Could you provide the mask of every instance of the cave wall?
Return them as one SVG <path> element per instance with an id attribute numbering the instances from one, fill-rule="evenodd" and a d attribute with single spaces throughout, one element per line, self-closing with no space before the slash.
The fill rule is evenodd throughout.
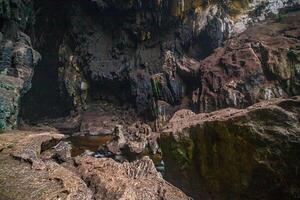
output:
<path id="1" fill-rule="evenodd" d="M 128 102 L 134 106 L 140 114 L 148 116 L 157 117 L 157 110 L 156 106 L 158 100 L 164 101 L 172 106 L 183 104 L 184 96 L 188 95 L 191 100 L 186 88 L 192 87 L 200 81 L 185 81 L 178 72 L 178 66 L 183 56 L 197 60 L 202 59 L 212 53 L 215 48 L 223 45 L 224 40 L 241 31 L 250 23 L 265 17 L 271 13 L 276 13 L 278 9 L 290 5 L 287 1 L 268 2 L 228 1 L 133 1 L 99 1 L 90 2 L 74 1 L 72 7 L 74 14 L 70 14 L 70 42 L 65 43 L 66 49 L 75 44 L 71 52 L 73 62 L 79 69 L 70 84 L 65 82 L 73 100 L 75 108 L 86 103 L 87 96 L 98 96 L 109 99 L 115 98 L 122 102 Z M 80 87 L 81 83 L 89 85 L 88 95 Z M 125 83 L 126 87 L 119 87 Z M 192 106 L 190 101 L 187 106 Z M 63 76 L 68 73 L 62 72 Z"/>
<path id="2" fill-rule="evenodd" d="M 278 11 L 278 9 L 299 3 L 299 1 L 278 0 L 274 1 L 193 1 L 187 0 L 177 1 L 173 0 L 145 1 L 108 1 L 104 0 L 90 1 L 77 0 L 73 1 L 49 1 L 1 0 L 1 32 L 2 38 L 16 42 L 16 36 L 19 31 L 23 32 L 31 37 L 33 46 L 42 54 L 43 59 L 38 68 L 34 77 L 32 90 L 22 100 L 23 107 L 22 112 L 25 119 L 29 117 L 37 119 L 46 116 L 58 117 L 67 115 L 72 110 L 79 112 L 85 108 L 85 104 L 98 98 L 129 103 L 135 108 L 139 114 L 153 119 L 158 116 L 160 108 L 158 101 L 164 101 L 164 105 L 188 107 L 193 106 L 193 92 L 190 88 L 197 84 L 201 78 L 193 74 L 182 77 L 179 72 L 187 72 L 179 68 L 182 58 L 198 60 L 205 58 L 216 48 L 223 45 L 224 40 L 242 31 L 250 24 Z M 16 97 L 14 107 L 2 109 L 3 119 L 12 115 L 18 116 L 20 101 Z M 14 56 L 8 52 L 13 52 L 11 47 L 2 42 L 3 49 L 9 49 L 1 51 L 3 64 Z M 31 69 L 28 78 L 21 77 L 27 83 L 26 90 L 18 90 L 17 96 L 22 96 L 31 86 L 32 71 Z M 32 46 L 27 35 L 25 45 L 32 50 Z M 37 60 L 36 55 L 30 65 L 32 69 Z M 6 68 L 13 69 L 13 63 L 9 61 Z M 1 105 L 8 104 L 7 99 L 2 101 Z M 10 123 L 16 124 L 16 116 Z M 192 81 L 184 81 L 191 77 Z M 0 70 L 6 75 L 5 70 Z"/>
<path id="3" fill-rule="evenodd" d="M 35 70 L 32 82 L 32 87 L 28 93 L 22 98 L 21 116 L 24 120 L 35 121 L 46 117 L 55 118 L 65 116 L 69 114 L 73 104 L 65 94 L 65 88 L 60 88 L 58 73 L 59 75 L 59 67 L 61 67 L 60 58 L 60 47 L 68 30 L 69 23 L 68 18 L 69 8 L 68 10 L 69 1 L 50 1 L 44 0 L 42 1 L 34 1 L 35 21 L 34 25 L 29 33 L 33 39 L 33 45 L 42 56 L 42 58 Z"/>
<path id="4" fill-rule="evenodd" d="M 0 18 L 1 22 L 0 43 L 0 54 L 1 58 L 0 63 L 0 131 L 5 130 L 9 130 L 17 127 L 17 124 L 19 112 L 19 105 L 21 97 L 30 89 L 34 68 L 40 59 L 40 54 L 32 48 L 30 37 L 24 33 L 31 27 L 34 21 L 33 4 L 29 1 L 10 1 L 4 0 L 0 2 Z"/>

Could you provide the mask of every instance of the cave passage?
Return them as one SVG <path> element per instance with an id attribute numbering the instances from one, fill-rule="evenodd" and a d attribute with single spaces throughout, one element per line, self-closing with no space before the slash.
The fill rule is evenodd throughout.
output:
<path id="1" fill-rule="evenodd" d="M 34 122 L 44 118 L 53 118 L 62 117 L 68 115 L 71 109 L 67 99 L 62 97 L 59 87 L 58 77 L 59 57 L 59 47 L 67 30 L 68 25 L 67 14 L 67 1 L 61 1 L 37 0 L 35 3 L 36 21 L 34 29 L 31 34 L 33 39 L 33 47 L 41 54 L 42 59 L 36 68 L 32 81 L 32 87 L 28 93 L 22 98 L 21 107 L 21 118 L 26 121 L 30 122 Z"/>

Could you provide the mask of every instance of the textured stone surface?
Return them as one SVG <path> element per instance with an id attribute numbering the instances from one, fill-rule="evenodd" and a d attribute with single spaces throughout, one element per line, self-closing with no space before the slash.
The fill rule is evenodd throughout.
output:
<path id="1" fill-rule="evenodd" d="M 43 2 L 2 0 L 0 12 L 3 23 L 1 27 L 1 71 L 6 75 L 4 68 L 9 69 L 9 75 L 22 80 L 12 80 L 17 83 L 10 89 L 9 93 L 16 88 L 16 94 L 9 94 L 1 99 L 1 127 L 8 129 L 15 128 L 19 109 L 19 99 L 29 88 L 34 66 L 37 60 L 37 54 L 31 47 L 29 38 L 25 35 L 19 44 L 19 32 L 22 31 L 33 37 L 34 46 L 38 46 L 45 56 L 43 66 L 49 68 L 38 74 L 46 77 L 35 79 L 44 82 L 40 86 L 44 88 L 35 87 L 32 94 L 37 97 L 27 97 L 29 101 L 23 101 L 28 108 L 25 112 L 33 118 L 40 115 L 33 111 L 36 107 L 43 111 L 37 112 L 51 112 L 55 117 L 57 112 L 66 115 L 72 109 L 79 112 L 83 110 L 88 100 L 97 98 L 130 103 L 136 108 L 139 114 L 145 114 L 151 119 L 158 117 L 156 108 L 157 102 L 162 100 L 173 106 L 181 105 L 187 92 L 190 96 L 191 89 L 197 89 L 190 86 L 189 77 L 186 73 L 194 72 L 197 60 L 205 57 L 232 35 L 241 32 L 250 24 L 258 21 L 273 13 L 278 13 L 278 9 L 290 6 L 296 6 L 300 1 L 275 0 L 251 1 L 202 1 L 178 0 L 146 1 L 85 1 Z M 18 66 L 18 74 L 14 68 L 21 63 L 26 64 L 23 70 Z M 177 67 L 177 60 L 186 60 Z M 43 96 L 49 98 L 49 106 Z M 58 107 L 54 103 L 66 105 Z M 49 35 L 52 26 L 55 30 Z M 182 66 L 192 65 L 190 69 Z M 54 19 L 44 24 L 49 18 Z M 291 32 L 292 37 L 296 32 Z"/>
<path id="2" fill-rule="evenodd" d="M 197 111 L 206 112 L 226 107 L 234 107 L 243 108 L 259 101 L 279 97 L 285 97 L 299 94 L 300 82 L 300 76 L 299 71 L 300 63 L 299 56 L 300 12 L 292 12 L 287 14 L 283 14 L 280 20 L 276 20 L 268 21 L 247 29 L 246 31 L 238 36 L 227 41 L 225 47 L 217 49 L 212 55 L 200 62 L 198 66 L 200 83 L 198 98 L 196 101 Z"/>
<path id="3" fill-rule="evenodd" d="M 245 109 L 227 109 L 216 111 L 211 113 L 195 114 L 187 110 L 178 111 L 173 117 L 165 128 L 161 137 L 163 155 L 165 155 L 166 167 L 175 168 L 181 172 L 177 175 L 182 177 L 177 185 L 181 184 L 185 190 L 195 194 L 193 195 L 198 198 L 203 197 L 207 198 L 226 199 L 238 198 L 245 199 L 297 199 L 300 193 L 298 168 L 299 164 L 300 126 L 300 96 L 290 99 L 276 99 L 269 101 L 259 103 Z M 189 186 L 186 179 L 195 185 Z"/>
<path id="4" fill-rule="evenodd" d="M 133 123 L 138 120 L 134 110 L 128 106 L 120 107 L 122 106 L 116 106 L 110 103 L 106 102 L 98 102 L 100 103 L 88 104 L 86 110 L 82 114 L 82 121 L 80 127 L 80 132 L 87 135 L 112 135 L 114 130 L 117 125 L 121 125 L 125 127 L 129 126 Z"/>
<path id="5" fill-rule="evenodd" d="M 65 136 L 54 132 L 28 132 L 15 131 L 0 135 L 0 199 L 3 200 L 35 199 L 40 200 L 52 199 L 85 200 L 93 199 L 100 200 L 110 200 L 125 199 L 136 200 L 151 199 L 155 200 L 180 199 L 190 199 L 181 191 L 164 180 L 156 170 L 152 160 L 146 157 L 132 163 L 125 162 L 121 164 L 111 159 L 102 158 L 98 159 L 90 156 L 71 158 L 70 149 L 70 145 L 62 140 Z"/>
<path id="6" fill-rule="evenodd" d="M 176 60 L 186 56 L 188 60 L 192 58 L 201 59 L 208 55 L 216 48 L 222 45 L 229 36 L 241 32 L 250 24 L 263 19 L 272 13 L 277 13 L 280 8 L 299 3 L 298 1 L 289 2 L 284 0 L 268 1 L 230 1 L 177 1 L 173 0 L 153 1 L 109 1 L 100 0 L 82 4 L 75 1 L 71 9 L 69 22 L 71 35 L 67 35 L 71 43 L 66 40 L 62 46 L 62 52 L 69 48 L 67 56 L 62 64 L 61 73 L 62 84 L 68 89 L 68 93 L 74 100 L 75 107 L 81 106 L 85 101 L 86 92 L 79 89 L 84 76 L 89 86 L 89 95 L 103 98 L 129 102 L 135 106 L 138 112 L 156 118 L 155 105 L 158 100 L 162 100 L 174 106 L 182 103 L 186 85 L 178 74 L 183 74 L 182 79 L 186 79 L 186 69 L 180 68 L 177 75 Z M 74 42 L 78 44 L 75 48 L 71 46 Z M 70 62 L 74 70 L 70 70 Z"/>
<path id="7" fill-rule="evenodd" d="M 127 127 L 124 127 L 120 125 L 116 126 L 113 132 L 113 139 L 104 146 L 103 150 L 107 151 L 107 150 L 115 155 L 126 154 L 130 157 L 135 157 L 136 155 L 148 152 L 148 153 L 155 154 L 159 152 L 159 147 L 157 141 L 159 137 L 159 133 L 153 132 L 150 126 L 142 122 L 137 122 Z"/>
<path id="8" fill-rule="evenodd" d="M 0 3 L 0 18 L 1 22 L 0 29 L 0 130 L 9 130 L 13 128 L 16 128 L 19 111 L 20 97 L 30 89 L 31 85 L 31 79 L 33 75 L 33 70 L 35 66 L 40 58 L 40 55 L 32 47 L 30 37 L 25 34 L 24 31 L 26 27 L 30 27 L 34 22 L 33 2 L 29 1 L 23 1 L 19 0 L 15 1 L 11 0 L 2 0 Z"/>
<path id="9" fill-rule="evenodd" d="M 20 199 L 35 199 L 39 200 L 50 199 L 92 199 L 92 194 L 82 179 L 74 173 L 54 161 L 55 156 L 51 157 L 44 156 L 44 160 L 40 159 L 43 157 L 43 153 L 55 149 L 55 146 L 64 136 L 60 134 L 48 132 L 42 133 L 41 134 L 34 132 L 13 132 L 9 134 L 1 134 L 0 139 L 0 200 L 11 199 L 17 200 Z"/>
<path id="10" fill-rule="evenodd" d="M 0 130 L 9 130 L 17 127 L 17 120 L 19 112 L 20 102 L 20 98 L 30 89 L 31 85 L 31 79 L 33 75 L 33 71 L 35 66 L 40 58 L 40 56 L 31 46 L 30 38 L 25 34 L 21 32 L 17 32 L 13 40 L 6 38 L 0 42 L 1 46 L 1 50 L 0 52 L 1 56 L 0 69 Z"/>
<path id="11" fill-rule="evenodd" d="M 76 161 L 78 165 L 78 169 L 84 180 L 90 183 L 90 187 L 95 192 L 94 197 L 96 199 L 110 200 L 117 199 L 129 199 L 142 200 L 147 199 L 152 200 L 156 199 L 173 200 L 179 200 L 190 199 L 179 190 L 162 179 L 161 175 L 157 172 L 151 159 L 147 157 L 142 158 L 141 160 L 130 163 L 126 163 L 121 164 L 116 162 L 111 159 L 97 159 L 92 157 L 77 158 Z"/>

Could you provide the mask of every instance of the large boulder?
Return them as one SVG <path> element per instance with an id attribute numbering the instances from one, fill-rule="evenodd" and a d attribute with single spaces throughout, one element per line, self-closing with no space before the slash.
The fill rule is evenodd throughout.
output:
<path id="1" fill-rule="evenodd" d="M 245 109 L 234 109 L 230 108 L 209 113 L 196 114 L 187 110 L 181 110 L 176 113 L 165 128 L 161 136 L 161 146 L 166 166 L 166 178 L 173 183 L 182 187 L 196 198 L 231 199 L 295 199 L 299 198 L 300 177 L 298 172 L 300 147 L 300 96 L 289 99 L 276 99 L 259 103 Z M 177 177 L 173 178 L 175 173 Z"/>
<path id="2" fill-rule="evenodd" d="M 92 193 L 83 180 L 73 172 L 58 164 L 54 158 L 61 155 L 55 145 L 62 146 L 58 143 L 65 137 L 63 135 L 52 132 L 39 133 L 29 132 L 12 132 L 12 133 L 0 135 L 0 184 L 0 200 L 12 199 L 16 200 L 27 199 L 35 199 L 39 200 L 50 199 L 92 199 Z M 45 154 L 50 155 L 48 151 L 54 151 L 51 156 L 44 156 Z M 66 153 L 69 149 L 64 149 Z"/>
<path id="3" fill-rule="evenodd" d="M 120 199 L 130 199 L 141 200 L 145 199 L 150 200 L 156 200 L 160 199 L 169 200 L 186 200 L 191 198 L 188 197 L 178 189 L 166 182 L 156 170 L 152 160 L 147 157 L 142 158 L 141 160 L 130 163 L 125 163 L 121 164 L 116 162 L 111 159 L 103 158 L 105 159 L 98 159 L 91 157 L 76 158 L 76 162 L 79 172 L 85 181 L 90 183 L 90 187 L 93 188 L 95 199 L 111 200 Z"/>

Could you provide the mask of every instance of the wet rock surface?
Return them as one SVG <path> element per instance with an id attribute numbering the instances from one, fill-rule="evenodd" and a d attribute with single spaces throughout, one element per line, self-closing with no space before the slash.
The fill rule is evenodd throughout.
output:
<path id="1" fill-rule="evenodd" d="M 161 175 L 157 172 L 151 159 L 147 157 L 132 163 L 118 163 L 111 159 L 99 159 L 87 156 L 72 158 L 70 155 L 70 148 L 69 144 L 62 141 L 65 136 L 54 132 L 22 132 L 18 131 L 0 135 L 0 200 L 15 199 L 87 199 L 145 199 L 189 199 L 184 193 L 162 179 Z"/>
<path id="2" fill-rule="evenodd" d="M 161 137 L 161 143 L 166 167 L 181 172 L 180 178 L 177 182 L 166 174 L 166 178 L 173 183 L 182 187 L 196 198 L 204 198 L 229 199 L 233 198 L 250 199 L 297 199 L 299 196 L 299 176 L 297 169 L 300 161 L 298 157 L 300 141 L 300 101 L 299 96 L 289 99 L 276 99 L 269 101 L 259 103 L 245 109 L 234 109 L 230 108 L 209 113 L 195 114 L 191 111 L 185 110 L 178 111 L 173 117 L 165 128 Z"/>

